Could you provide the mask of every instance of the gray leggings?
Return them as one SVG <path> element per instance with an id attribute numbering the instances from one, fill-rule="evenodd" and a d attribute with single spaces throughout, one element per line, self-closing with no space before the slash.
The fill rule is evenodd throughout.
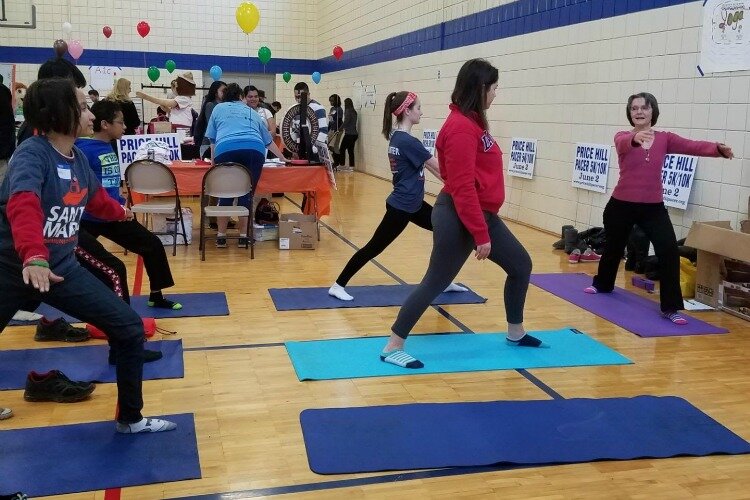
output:
<path id="1" fill-rule="evenodd" d="M 442 192 L 437 198 L 432 214 L 433 234 L 433 247 L 428 268 L 420 284 L 409 296 L 400 310 L 397 318 L 391 329 L 393 333 L 405 339 L 432 301 L 452 282 L 475 247 L 474 239 L 461 222 L 456 211 L 452 198 L 446 193 Z M 491 245 L 490 260 L 500 266 L 507 274 L 504 290 L 504 298 L 507 322 L 513 324 L 523 323 L 523 312 L 532 266 L 531 258 L 525 249 L 496 214 L 485 212 L 484 216 L 488 226 Z"/>

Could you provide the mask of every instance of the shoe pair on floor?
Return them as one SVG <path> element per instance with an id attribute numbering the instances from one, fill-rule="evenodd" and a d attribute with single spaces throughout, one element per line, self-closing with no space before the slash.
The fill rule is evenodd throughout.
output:
<path id="1" fill-rule="evenodd" d="M 573 250 L 570 254 L 568 259 L 570 264 L 576 264 L 580 262 L 597 262 L 601 260 L 601 255 L 598 254 L 590 248 L 587 248 L 583 253 L 578 249 Z"/>

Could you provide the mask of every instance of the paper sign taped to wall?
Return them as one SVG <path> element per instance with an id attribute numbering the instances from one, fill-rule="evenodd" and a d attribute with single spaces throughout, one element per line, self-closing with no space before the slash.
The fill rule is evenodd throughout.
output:
<path id="1" fill-rule="evenodd" d="M 747 32 L 750 28 L 750 0 L 707 0 L 703 7 L 703 24 L 701 45 L 700 64 L 701 70 L 706 73 L 750 70 L 750 37 Z"/>
<path id="2" fill-rule="evenodd" d="M 529 179 L 533 179 L 533 174 L 536 156 L 537 146 L 537 139 L 512 138 L 510 156 L 508 166 L 508 175 Z"/>
<path id="3" fill-rule="evenodd" d="M 574 187 L 602 193 L 606 193 L 608 171 L 610 159 L 611 146 L 607 145 L 603 145 L 583 143 L 577 143 L 576 147 L 572 183 Z"/>
<path id="4" fill-rule="evenodd" d="M 662 170 L 663 196 L 665 206 L 673 207 L 686 210 L 696 172 L 698 161 L 697 157 L 685 155 L 667 155 Z"/>
<path id="5" fill-rule="evenodd" d="M 90 74 L 89 85 L 101 94 L 105 94 L 113 89 L 115 81 L 120 77 L 123 70 L 119 67 L 101 66 L 90 66 Z"/>

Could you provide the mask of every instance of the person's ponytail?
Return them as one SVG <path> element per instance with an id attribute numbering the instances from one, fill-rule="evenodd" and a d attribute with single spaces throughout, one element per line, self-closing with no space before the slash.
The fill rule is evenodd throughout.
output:
<path id="1" fill-rule="evenodd" d="M 392 113 L 395 109 L 393 106 L 393 102 L 397 94 L 396 92 L 392 92 L 385 98 L 384 112 L 382 133 L 387 140 L 390 140 L 390 137 L 392 129 L 392 120 L 393 116 Z"/>

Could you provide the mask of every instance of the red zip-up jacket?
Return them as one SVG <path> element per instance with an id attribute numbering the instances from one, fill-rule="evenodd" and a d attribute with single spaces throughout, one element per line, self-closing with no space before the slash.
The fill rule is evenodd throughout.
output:
<path id="1" fill-rule="evenodd" d="M 493 214 L 497 214 L 505 199 L 502 153 L 499 146 L 489 132 L 481 127 L 477 118 L 463 114 L 457 106 L 450 104 L 451 111 L 437 137 L 436 146 L 441 175 L 444 182 L 443 191 L 451 195 L 460 220 L 472 235 L 477 246 L 490 242 L 488 230 L 483 211 Z"/>

